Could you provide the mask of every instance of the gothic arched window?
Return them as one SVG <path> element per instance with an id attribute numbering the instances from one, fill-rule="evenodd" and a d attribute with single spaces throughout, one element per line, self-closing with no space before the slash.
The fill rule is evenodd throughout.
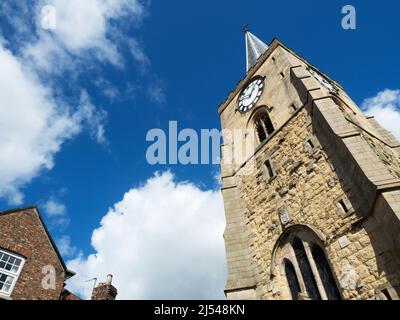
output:
<path id="1" fill-rule="evenodd" d="M 254 119 L 254 124 L 257 135 L 260 143 L 264 142 L 274 131 L 274 128 L 271 120 L 268 113 L 269 112 L 263 111 L 256 115 Z"/>
<path id="2" fill-rule="evenodd" d="M 301 291 L 300 285 L 293 265 L 289 260 L 285 260 L 285 273 L 288 281 L 289 287 L 291 294 L 293 300 L 298 300 L 299 296 L 299 294 Z"/>
<path id="3" fill-rule="evenodd" d="M 330 267 L 322 248 L 316 245 L 313 245 L 311 250 L 313 258 L 317 267 L 319 274 L 327 296 L 328 300 L 341 300 L 340 294 L 337 287 Z"/>
<path id="4" fill-rule="evenodd" d="M 296 300 L 302 299 L 321 300 L 341 300 L 341 295 L 328 260 L 322 247 L 323 243 L 314 231 L 305 226 L 297 225 L 288 229 L 279 242 L 274 255 L 279 259 L 277 264 L 281 266 L 281 275 L 287 278 L 288 291 L 281 297 Z"/>
<path id="5" fill-rule="evenodd" d="M 309 298 L 313 300 L 321 300 L 321 296 L 319 292 L 317 284 L 308 258 L 302 242 L 299 238 L 295 237 L 292 244 L 298 264 L 308 293 Z"/>

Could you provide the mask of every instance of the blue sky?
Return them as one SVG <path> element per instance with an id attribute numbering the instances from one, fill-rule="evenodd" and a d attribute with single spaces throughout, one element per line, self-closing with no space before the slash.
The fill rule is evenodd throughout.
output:
<path id="1" fill-rule="evenodd" d="M 66 260 L 75 259 L 75 267 L 84 269 L 87 277 L 104 271 L 87 267 L 90 254 L 99 253 L 100 244 L 94 248 L 91 243 L 94 230 L 120 209 L 113 207 L 130 191 L 143 195 L 145 191 L 160 190 L 150 182 L 161 184 L 160 199 L 164 191 L 203 194 L 219 203 L 214 205 L 220 222 L 224 219 L 216 179 L 219 169 L 216 165 L 170 166 L 150 166 L 144 157 L 149 143 L 145 142 L 146 133 L 153 128 L 168 128 L 168 121 L 177 120 L 179 128 L 220 128 L 217 107 L 245 74 L 245 51 L 242 27 L 245 23 L 256 36 L 268 43 L 275 37 L 343 85 L 354 101 L 377 114 L 390 129 L 395 128 L 400 98 L 398 76 L 400 68 L 398 35 L 400 4 L 396 1 L 383 0 L 376 4 L 364 1 L 219 1 L 145 1 L 125 0 L 107 1 L 89 0 L 84 2 L 59 0 L 45 1 L 7 1 L 2 1 L 0 22 L 1 68 L 6 71 L 1 81 L 7 88 L 0 101 L 2 124 L 7 123 L 4 135 L 10 134 L 8 147 L 22 148 L 26 153 L 3 152 L 1 173 L 8 177 L 0 181 L 0 207 L 4 209 L 35 204 L 41 209 L 54 237 L 62 247 Z M 40 29 L 40 10 L 46 3 L 56 7 L 58 27 L 52 31 Z M 354 4 L 357 14 L 357 30 L 343 30 L 341 26 L 341 9 L 346 4 Z M 152 293 L 125 289 L 125 297 L 155 297 Z M 218 268 L 224 269 L 222 233 L 217 236 L 219 248 Z M 223 286 L 225 270 L 221 270 L 215 281 Z M 192 297 L 219 297 L 216 293 L 205 292 Z M 135 220 L 135 230 L 142 230 L 139 222 Z M 32 94 L 25 99 L 19 91 Z M 153 178 L 157 170 L 164 173 Z M 34 159 L 26 162 L 33 151 Z M 10 109 L 18 110 L 9 116 Z"/>

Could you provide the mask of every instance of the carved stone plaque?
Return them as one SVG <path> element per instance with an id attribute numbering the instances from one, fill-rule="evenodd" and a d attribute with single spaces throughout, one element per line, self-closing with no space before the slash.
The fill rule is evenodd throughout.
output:
<path id="1" fill-rule="evenodd" d="M 286 206 L 281 206 L 278 210 L 280 220 L 283 225 L 285 225 L 289 223 L 290 222 L 290 218 L 288 213 L 285 207 Z"/>

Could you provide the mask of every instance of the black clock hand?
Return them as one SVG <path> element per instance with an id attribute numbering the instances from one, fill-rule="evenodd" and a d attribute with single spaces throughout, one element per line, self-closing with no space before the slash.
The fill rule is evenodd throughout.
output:
<path id="1" fill-rule="evenodd" d="M 250 95 L 251 97 L 255 89 L 255 86 L 254 87 L 253 85 L 252 90 Z"/>
<path id="2" fill-rule="evenodd" d="M 246 95 L 242 96 L 240 100 L 242 100 L 246 99 L 251 96 L 252 93 L 248 94 L 250 95 Z"/>

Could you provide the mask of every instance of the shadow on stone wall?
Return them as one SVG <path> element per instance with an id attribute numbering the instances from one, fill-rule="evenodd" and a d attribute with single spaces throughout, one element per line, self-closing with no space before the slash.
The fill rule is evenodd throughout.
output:
<path id="1" fill-rule="evenodd" d="M 365 281 L 365 288 L 377 290 L 386 289 L 394 296 L 400 297 L 400 221 L 384 194 L 378 192 L 376 187 L 364 174 L 340 137 L 337 136 L 325 122 L 322 115 L 313 109 L 313 130 L 332 164 L 339 179 L 341 186 L 355 211 L 357 219 L 352 225 L 350 233 L 355 234 L 363 228 L 369 237 L 370 243 L 365 243 L 363 248 L 355 256 L 368 268 L 374 278 L 366 279 L 360 278 L 361 282 Z M 368 246 L 373 250 L 374 256 L 368 257 Z M 363 284 L 357 290 L 363 291 Z M 377 274 L 373 270 L 377 269 Z"/>

